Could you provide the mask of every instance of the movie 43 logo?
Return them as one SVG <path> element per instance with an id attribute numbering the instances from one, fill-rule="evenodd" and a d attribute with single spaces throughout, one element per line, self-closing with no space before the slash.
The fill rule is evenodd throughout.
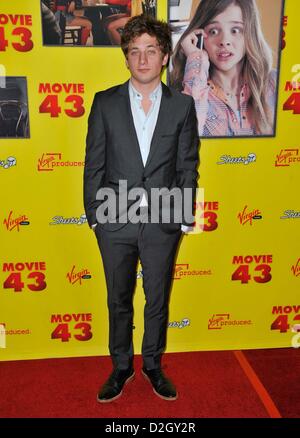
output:
<path id="1" fill-rule="evenodd" d="M 200 211 L 203 210 L 203 211 L 200 215 L 201 220 L 200 228 L 205 232 L 210 232 L 216 230 L 218 227 L 218 218 L 219 202 L 217 201 L 207 201 L 203 202 L 197 202 L 196 205 L 196 209 L 200 209 Z"/>
<path id="2" fill-rule="evenodd" d="M 217 222 L 218 217 L 217 213 L 213 211 L 205 211 L 201 216 L 203 219 L 204 217 L 204 224 L 200 227 L 204 230 L 202 231 L 208 232 L 216 230 L 218 227 L 218 220 Z"/>
<path id="3" fill-rule="evenodd" d="M 288 24 L 288 16 L 283 16 L 283 23 L 282 36 L 281 49 L 283 50 L 286 46 L 286 35 L 285 28 Z"/>
<path id="4" fill-rule="evenodd" d="M 39 86 L 39 94 L 46 94 L 39 107 L 39 113 L 44 113 L 49 114 L 51 118 L 59 117 L 63 110 L 65 114 L 69 117 L 76 118 L 83 116 L 85 112 L 83 95 L 84 91 L 84 84 L 62 83 L 56 83 L 52 84 L 48 83 L 41 83 Z M 63 92 L 65 95 L 61 96 Z M 63 109 L 62 106 L 66 107 Z"/>
<path id="5" fill-rule="evenodd" d="M 91 329 L 92 313 L 86 314 L 69 314 L 59 315 L 61 314 L 51 316 L 51 323 L 58 323 L 54 330 L 52 331 L 51 335 L 51 339 L 59 339 L 63 342 L 69 342 L 70 338 L 74 337 L 73 338 L 79 341 L 87 341 L 91 339 L 93 335 Z"/>
<path id="6" fill-rule="evenodd" d="M 292 67 L 292 73 L 296 73 L 292 78 L 292 80 L 287 82 L 286 83 L 285 87 L 285 91 L 293 91 L 293 92 L 283 105 L 283 110 L 286 111 L 293 111 L 293 114 L 300 114 L 300 64 L 297 64 Z"/>
<path id="7" fill-rule="evenodd" d="M 275 319 L 271 325 L 271 330 L 278 330 L 282 333 L 286 333 L 290 328 L 290 321 L 300 324 L 300 305 L 287 305 L 285 306 L 273 306 L 272 313 L 274 315 L 279 315 Z"/>
<path id="8" fill-rule="evenodd" d="M 258 283 L 266 283 L 272 280 L 271 269 L 272 255 L 249 255 L 247 256 L 233 256 L 233 264 L 238 266 L 232 275 L 231 279 L 234 281 L 239 281 L 243 284 L 247 284 L 249 281 L 253 280 Z"/>
<path id="9" fill-rule="evenodd" d="M 22 52 L 26 52 L 31 51 L 34 45 L 32 39 L 32 35 L 31 30 L 27 27 L 32 25 L 32 19 L 31 15 L 20 15 L 4 14 L 0 14 L 0 51 L 6 51 L 7 47 L 9 47 L 9 43 L 16 51 Z M 11 29 L 6 29 L 3 25 L 7 24 L 18 26 Z"/>
<path id="10" fill-rule="evenodd" d="M 7 277 L 3 284 L 3 289 L 12 289 L 16 292 L 22 292 L 26 288 L 32 291 L 40 291 L 44 290 L 47 286 L 45 279 L 45 275 L 44 271 L 46 270 L 45 262 L 27 262 L 23 263 L 3 263 L 3 272 L 8 272 Z"/>
<path id="11" fill-rule="evenodd" d="M 86 112 L 83 105 L 84 101 L 82 97 L 78 95 L 69 95 L 64 99 L 64 103 L 70 105 L 70 108 L 64 109 L 64 113 L 68 116 L 74 118 L 80 117 Z M 58 117 L 62 112 L 62 108 L 59 102 L 59 95 L 48 95 L 41 104 L 39 108 L 39 113 L 48 113 L 52 117 Z"/>

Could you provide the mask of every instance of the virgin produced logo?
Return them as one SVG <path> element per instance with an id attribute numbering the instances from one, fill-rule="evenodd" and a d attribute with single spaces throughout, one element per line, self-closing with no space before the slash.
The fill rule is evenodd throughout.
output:
<path id="1" fill-rule="evenodd" d="M 292 164 L 300 163 L 300 158 L 299 149 L 282 149 L 278 155 L 276 157 L 275 163 L 275 167 L 288 167 Z"/>
<path id="2" fill-rule="evenodd" d="M 252 325 L 252 321 L 250 320 L 241 320 L 231 319 L 230 315 L 229 313 L 225 313 L 223 314 L 213 314 L 211 318 L 209 318 L 208 323 L 208 330 L 220 330 L 226 327 L 234 327 L 241 326 Z"/>
<path id="3" fill-rule="evenodd" d="M 203 276 L 212 275 L 212 273 L 211 269 L 189 269 L 189 263 L 184 263 L 180 264 L 176 264 L 174 269 L 173 278 L 175 280 L 180 280 L 187 277 L 196 276 Z"/>
<path id="4" fill-rule="evenodd" d="M 52 171 L 56 168 L 61 167 L 80 167 L 84 166 L 84 162 L 82 161 L 68 161 L 70 160 L 64 161 L 62 159 L 62 153 L 44 153 L 41 158 L 38 159 L 38 165 L 37 167 L 38 171 Z"/>
<path id="5" fill-rule="evenodd" d="M 297 261 L 291 268 L 291 270 L 294 276 L 296 277 L 300 276 L 300 259 L 299 257 Z"/>

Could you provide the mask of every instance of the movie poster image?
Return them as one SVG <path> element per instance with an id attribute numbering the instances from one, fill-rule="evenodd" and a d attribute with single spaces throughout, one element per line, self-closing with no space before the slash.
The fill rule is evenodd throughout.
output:
<path id="1" fill-rule="evenodd" d="M 228 137 L 249 137 L 276 136 L 277 95 L 280 60 L 282 23 L 284 0 L 208 0 L 169 0 L 169 22 L 172 26 L 172 36 L 173 52 L 168 72 L 169 84 L 178 90 L 194 98 L 198 124 L 199 136 L 203 138 Z"/>
<path id="2" fill-rule="evenodd" d="M 83 47 L 104 46 L 120 46 L 122 30 L 127 22 L 131 17 L 144 13 L 148 15 L 156 16 L 156 0 L 41 0 L 41 6 L 42 23 L 43 35 L 43 45 L 81 46 Z"/>
<path id="3" fill-rule="evenodd" d="M 0 79 L 0 138 L 29 138 L 29 120 L 28 105 L 27 82 L 26 77 L 18 77 L 2 76 Z"/>

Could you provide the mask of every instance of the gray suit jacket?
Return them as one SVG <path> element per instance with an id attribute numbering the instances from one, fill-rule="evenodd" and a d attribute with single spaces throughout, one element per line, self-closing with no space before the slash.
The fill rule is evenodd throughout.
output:
<path id="1" fill-rule="evenodd" d="M 89 117 L 84 175 L 84 203 L 87 219 L 90 226 L 96 223 L 96 209 L 104 202 L 96 198 L 97 191 L 101 188 L 108 187 L 114 190 L 116 197 L 120 196 L 118 185 L 119 180 L 126 180 L 128 191 L 135 187 L 142 187 L 148 192 L 148 202 L 150 205 L 150 189 L 167 187 L 169 190 L 177 186 L 183 194 L 183 188 L 192 188 L 194 200 L 198 175 L 197 169 L 199 156 L 198 150 L 199 146 L 196 115 L 193 98 L 168 87 L 162 83 L 162 97 L 156 126 L 154 132 L 147 161 L 144 167 L 131 111 L 128 86 L 128 82 L 111 88 L 107 90 L 96 93 Z M 125 223 L 118 223 L 118 217 L 123 212 L 117 211 L 117 223 L 100 224 L 99 226 L 112 231 L 122 227 Z M 162 224 L 166 231 L 178 230 L 181 224 L 173 222 L 169 224 Z M 129 208 L 136 201 L 128 201 Z M 192 225 L 183 219 L 182 224 Z M 193 210 L 193 202 L 189 209 Z"/>

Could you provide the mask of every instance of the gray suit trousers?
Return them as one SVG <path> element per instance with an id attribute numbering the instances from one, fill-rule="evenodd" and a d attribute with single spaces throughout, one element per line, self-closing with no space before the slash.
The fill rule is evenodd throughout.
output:
<path id="1" fill-rule="evenodd" d="M 136 273 L 138 258 L 140 258 L 143 276 L 143 285 L 146 301 L 144 309 L 144 333 L 142 347 L 142 353 L 144 365 L 147 369 L 159 368 L 162 354 L 166 345 L 166 336 L 168 321 L 168 306 L 176 253 L 182 234 L 180 229 L 167 231 L 158 224 L 152 223 L 140 223 L 134 224 L 130 222 L 117 231 L 106 231 L 98 224 L 95 231 L 102 258 L 105 273 L 108 296 L 109 322 L 109 348 L 114 368 L 125 369 L 132 365 L 133 357 L 132 331 L 133 327 L 133 297 L 136 281 Z M 140 325 L 140 321 L 136 321 L 134 325 Z"/>

